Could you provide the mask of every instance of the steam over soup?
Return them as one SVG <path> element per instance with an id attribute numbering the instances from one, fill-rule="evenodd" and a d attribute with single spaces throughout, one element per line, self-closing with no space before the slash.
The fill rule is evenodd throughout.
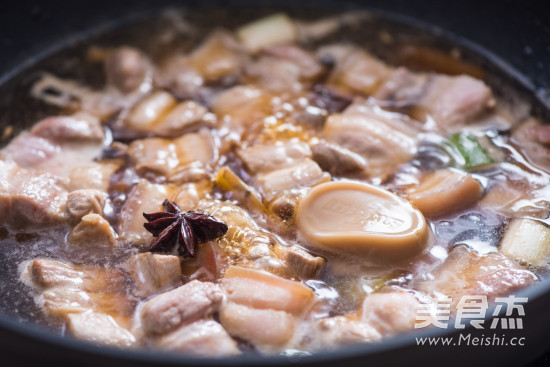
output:
<path id="1" fill-rule="evenodd" d="M 331 34 L 348 23 L 365 21 L 357 14 L 306 23 L 278 13 L 234 29 L 213 29 L 193 50 L 165 49 L 161 58 L 127 45 L 89 48 L 87 56 L 104 68 L 105 85 L 100 88 L 44 72 L 31 88 L 32 97 L 59 108 L 59 113 L 42 119 L 10 141 L 0 152 L 0 214 L 4 239 L 30 249 L 10 258 L 18 263 L 18 276 L 46 323 L 70 335 L 94 343 L 125 348 L 143 347 L 206 356 L 229 356 L 253 352 L 269 354 L 315 351 L 355 343 L 378 342 L 419 327 L 418 309 L 448 296 L 454 316 L 462 296 L 486 296 L 489 303 L 536 282 L 545 272 L 550 260 L 549 200 L 550 128 L 531 116 L 506 113 L 506 105 L 483 80 L 481 69 L 435 50 L 430 53 L 453 65 L 453 75 L 413 69 L 384 62 L 361 46 L 345 42 L 330 43 Z"/>

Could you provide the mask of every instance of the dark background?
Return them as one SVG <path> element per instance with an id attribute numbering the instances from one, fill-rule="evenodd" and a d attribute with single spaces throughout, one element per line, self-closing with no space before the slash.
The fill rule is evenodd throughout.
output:
<path id="1" fill-rule="evenodd" d="M 363 1 L 340 1 L 337 5 L 343 9 L 358 3 L 366 5 L 370 9 L 399 13 L 453 33 L 473 42 L 504 60 L 521 74 L 523 84 L 537 93 L 541 100 L 550 107 L 550 1 L 472 0 L 438 1 L 430 0 L 367 0 Z M 198 1 L 140 0 L 133 1 L 107 0 L 84 1 L 75 0 L 71 1 L 0 1 L 0 83 L 8 78 L 10 73 L 29 65 L 35 60 L 55 50 L 57 46 L 71 39 L 76 42 L 82 31 L 136 13 L 144 13 L 153 8 L 189 5 L 203 7 L 227 5 L 229 1 L 207 0 Z M 323 6 L 329 2 L 322 0 L 267 1 L 261 0 L 249 1 L 237 0 L 230 3 L 238 4 L 263 3 L 287 5 L 313 4 Z M 528 366 L 533 367 L 550 366 L 550 353 L 546 353 Z M 9 354 L 0 356 L 0 366 L 26 365 L 22 362 L 12 363 Z M 525 356 L 526 364 L 537 356 Z M 550 349 L 550 338 L 547 343 Z"/>

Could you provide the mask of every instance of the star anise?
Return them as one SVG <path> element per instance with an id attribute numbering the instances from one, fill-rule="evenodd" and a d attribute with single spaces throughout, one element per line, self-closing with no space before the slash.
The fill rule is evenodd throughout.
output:
<path id="1" fill-rule="evenodd" d="M 211 216 L 194 211 L 182 212 L 176 203 L 166 199 L 163 203 L 163 211 L 152 213 L 142 213 L 148 223 L 144 223 L 144 228 L 157 238 L 155 242 L 149 250 L 153 252 L 170 252 L 177 246 L 178 253 L 185 257 L 191 257 L 195 256 L 198 244 L 216 239 L 224 235 L 228 231 L 228 226 L 223 222 Z"/>

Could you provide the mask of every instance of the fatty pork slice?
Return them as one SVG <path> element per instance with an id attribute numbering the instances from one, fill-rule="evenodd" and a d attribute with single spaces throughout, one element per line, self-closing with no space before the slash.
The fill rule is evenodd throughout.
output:
<path id="1" fill-rule="evenodd" d="M 452 301 L 452 309 L 453 311 L 463 295 L 487 295 L 489 301 L 493 301 L 495 297 L 502 296 L 523 288 L 535 282 L 538 278 L 534 273 L 518 265 L 515 261 L 508 259 L 499 253 L 491 253 L 484 255 L 480 255 L 463 245 L 457 247 L 450 252 L 445 262 L 433 271 L 430 277 L 419 275 L 409 284 L 412 288 L 432 296 L 443 295 L 451 297 Z"/>
<path id="2" fill-rule="evenodd" d="M 22 169 L 13 162 L 0 161 L 0 218 L 3 222 L 18 227 L 40 226 L 63 222 L 67 220 L 66 207 L 67 198 L 66 181 L 59 177 L 46 173 L 38 173 Z"/>
<path id="3" fill-rule="evenodd" d="M 375 97 L 383 107 L 395 108 L 409 112 L 412 116 L 424 120 L 428 114 L 435 120 L 437 128 L 441 131 L 448 132 L 459 130 L 463 125 L 471 122 L 494 106 L 495 102 L 491 90 L 480 80 L 465 75 L 457 76 L 449 76 L 438 74 L 413 73 L 404 68 L 397 68 L 388 79 L 376 92 Z"/>
<path id="4" fill-rule="evenodd" d="M 364 103 L 358 102 L 348 107 L 342 114 L 336 114 L 329 116 L 324 128 L 324 135 L 328 142 L 338 145 L 362 156 L 366 161 L 367 171 L 369 175 L 383 179 L 396 170 L 397 166 L 410 160 L 417 151 L 418 135 L 421 131 L 416 122 L 403 115 L 395 113 L 382 112 L 378 107 Z"/>
<path id="5" fill-rule="evenodd" d="M 365 95 L 372 95 L 377 89 L 389 76 L 392 69 L 382 62 L 366 52 L 354 46 L 348 45 L 330 45 L 322 48 L 318 52 L 318 56 L 321 60 L 325 60 L 330 63 L 334 63 L 334 67 L 326 83 L 329 88 L 335 88 L 345 94 L 354 94 L 359 93 Z"/>
<path id="6" fill-rule="evenodd" d="M 216 83 L 232 83 L 240 78 L 242 68 L 245 63 L 246 56 L 239 44 L 229 32 L 222 30 L 216 30 L 197 48 L 188 55 L 179 55 L 171 58 L 157 70 L 156 81 L 158 85 L 169 90 L 181 99 L 190 98 L 197 99 L 208 93 L 207 84 Z"/>
<path id="7" fill-rule="evenodd" d="M 142 178 L 129 192 L 128 197 L 121 210 L 116 231 L 121 241 L 128 242 L 141 247 L 145 247 L 152 244 L 154 238 L 143 226 L 146 221 L 142 214 L 162 211 L 162 204 L 165 199 L 176 202 L 183 211 L 194 209 L 199 201 L 205 194 L 208 187 L 208 183 L 200 184 L 185 184 L 180 186 L 169 184 L 160 184 L 152 183 Z"/>
<path id="8" fill-rule="evenodd" d="M 178 256 L 154 254 L 148 252 L 131 256 L 126 263 L 131 277 L 134 283 L 134 289 L 136 294 L 141 297 L 148 297 L 179 285 L 181 281 L 181 266 Z"/>
<path id="9" fill-rule="evenodd" d="M 213 320 L 199 320 L 187 325 L 184 325 L 172 332 L 164 335 L 154 340 L 154 345 L 158 348 L 169 351 L 180 352 L 187 354 L 206 357 L 220 357 L 237 355 L 241 353 L 236 342 L 225 330 L 219 323 Z"/>
<path id="10" fill-rule="evenodd" d="M 153 74 L 153 66 L 150 60 L 139 50 L 128 46 L 122 46 L 117 48 L 108 54 L 105 60 L 105 71 L 108 83 L 124 94 L 128 94 L 137 90 L 146 90 L 150 88 L 150 84 Z"/>
<path id="11" fill-rule="evenodd" d="M 308 145 L 303 142 L 294 140 L 283 142 L 278 142 L 271 144 L 258 145 L 244 149 L 238 150 L 237 154 L 243 162 L 246 168 L 250 173 L 255 174 L 263 172 L 267 172 L 282 168 L 287 167 L 306 158 L 311 157 L 311 151 Z"/>
<path id="12" fill-rule="evenodd" d="M 153 236 L 142 225 L 146 222 L 143 216 L 143 213 L 157 212 L 162 210 L 162 203 L 171 193 L 171 188 L 165 185 L 151 183 L 143 178 L 133 188 L 129 194 L 128 198 L 121 209 L 117 231 L 120 240 L 132 243 L 139 246 L 147 246 L 153 242 Z"/>
<path id="13" fill-rule="evenodd" d="M 380 333 L 371 325 L 363 321 L 354 314 L 349 315 L 342 315 L 324 318 L 314 322 L 308 330 L 308 334 L 304 338 L 307 347 L 316 350 L 320 350 L 333 349 L 341 346 L 362 343 L 379 341 L 381 337 Z"/>
<path id="14" fill-rule="evenodd" d="M 384 337 L 399 334 L 413 329 L 416 321 L 417 309 L 420 303 L 412 294 L 404 291 L 390 291 L 386 292 L 373 293 L 367 296 L 362 305 L 361 316 L 362 320 L 373 327 Z"/>
<path id="15" fill-rule="evenodd" d="M 201 169 L 206 173 L 208 165 L 214 162 L 217 156 L 217 150 L 212 135 L 207 131 L 203 131 L 199 133 L 190 133 L 176 139 L 151 138 L 134 141 L 129 147 L 128 152 L 131 164 L 133 164 L 138 174 L 149 179 L 160 181 L 167 180 L 176 180 L 181 177 L 189 177 L 184 174 L 185 171 Z"/>
<path id="16" fill-rule="evenodd" d="M 201 123 L 212 122 L 211 115 L 208 115 L 205 107 L 194 101 L 190 100 L 179 102 L 168 92 L 160 90 L 152 92 L 136 103 L 122 119 L 117 121 L 114 126 L 117 134 L 130 137 L 145 136 L 170 137 L 179 136 L 186 132 L 198 129 Z"/>
<path id="17" fill-rule="evenodd" d="M 68 315 L 68 329 L 76 338 L 97 344 L 120 347 L 131 347 L 136 343 L 136 339 L 132 333 L 119 325 L 111 316 L 100 312 L 89 311 L 81 313 L 75 313 Z"/>
<path id="18" fill-rule="evenodd" d="M 190 324 L 197 320 L 209 318 L 214 313 L 218 311 L 224 299 L 223 293 L 219 286 L 213 283 L 194 280 L 186 284 L 167 292 L 161 294 L 147 301 L 139 310 L 139 315 L 141 323 L 141 327 L 145 335 L 158 335 L 167 333 L 174 330 L 180 326 Z"/>
<path id="19" fill-rule="evenodd" d="M 104 133 L 98 119 L 89 115 L 81 113 L 71 116 L 60 116 L 47 118 L 39 122 L 28 132 L 22 133 L 0 152 L 0 156 L 6 160 L 12 160 L 23 168 L 42 171 L 66 177 L 74 167 L 90 162 L 99 155 L 103 146 Z"/>
<path id="20" fill-rule="evenodd" d="M 311 55 L 306 51 L 294 45 L 285 45 L 283 46 L 273 46 L 265 49 L 258 59 L 247 65 L 245 70 L 247 78 L 251 83 L 259 86 L 260 88 L 275 92 L 300 92 L 303 88 L 303 84 L 313 80 L 321 74 L 323 69 L 320 63 Z"/>
<path id="21" fill-rule="evenodd" d="M 247 340 L 261 350 L 268 351 L 277 349 L 289 343 L 294 334 L 296 326 L 296 320 L 309 310 L 315 298 L 313 291 L 309 288 L 300 283 L 282 278 L 264 271 L 234 266 L 230 266 L 226 271 L 221 284 L 227 295 L 227 301 L 223 306 L 220 312 L 220 321 L 230 335 Z"/>
<path id="22" fill-rule="evenodd" d="M 55 260 L 45 259 L 36 259 L 22 264 L 21 269 L 21 279 L 35 290 L 36 294 L 35 301 L 45 312 L 59 317 L 68 323 L 68 328 L 75 336 L 98 344 L 113 345 L 125 347 L 135 344 L 135 337 L 127 330 L 135 305 L 125 294 L 126 277 L 122 272 L 116 269 L 83 265 L 75 265 Z M 89 327 L 94 324 L 98 327 Z"/>

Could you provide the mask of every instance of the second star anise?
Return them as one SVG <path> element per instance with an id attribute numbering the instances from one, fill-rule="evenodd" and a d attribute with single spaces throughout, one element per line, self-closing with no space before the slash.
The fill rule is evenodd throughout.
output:
<path id="1" fill-rule="evenodd" d="M 178 253 L 185 257 L 191 257 L 195 256 L 198 244 L 216 239 L 224 235 L 228 231 L 228 226 L 223 222 L 211 216 L 193 211 L 182 212 L 177 204 L 166 199 L 163 203 L 163 211 L 152 213 L 143 213 L 143 215 L 148 222 L 143 225 L 157 239 L 149 250 L 153 252 L 170 252 L 177 246 Z"/>

